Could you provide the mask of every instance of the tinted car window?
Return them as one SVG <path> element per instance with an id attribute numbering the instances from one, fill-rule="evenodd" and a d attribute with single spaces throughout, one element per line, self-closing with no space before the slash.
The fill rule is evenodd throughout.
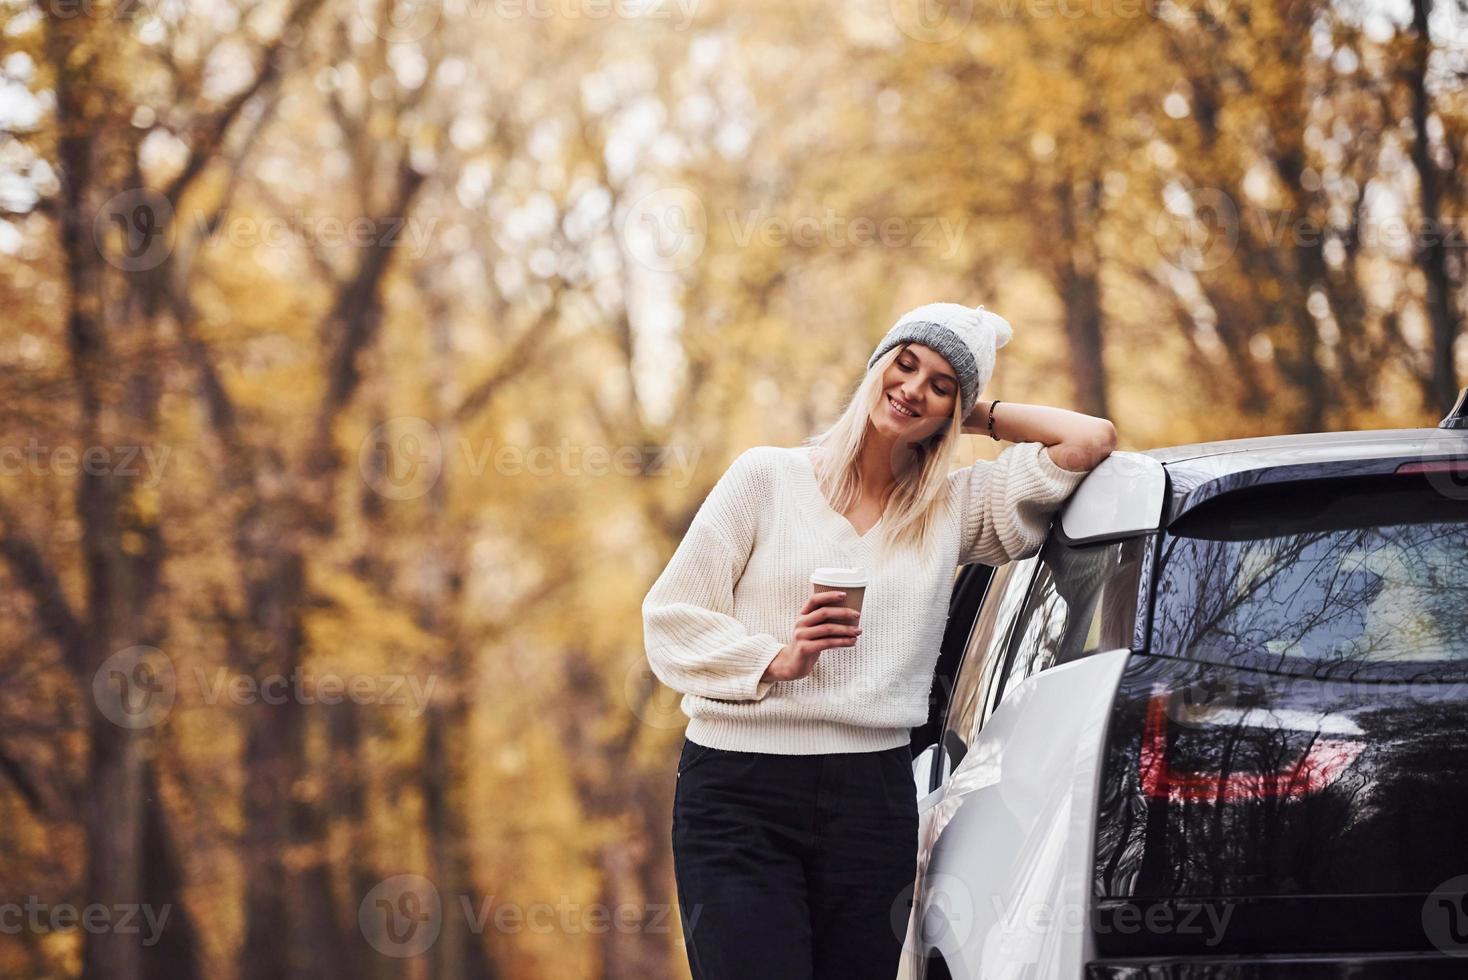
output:
<path id="1" fill-rule="evenodd" d="M 1094 651 L 1131 647 L 1138 597 L 1138 583 L 1144 552 L 1153 538 L 1149 536 L 1087 546 L 1069 546 L 1052 536 L 1040 553 L 1039 570 L 1015 627 L 1011 658 L 998 697 L 1026 677 Z"/>
<path id="2" fill-rule="evenodd" d="M 967 643 L 946 718 L 943 745 L 949 756 L 950 768 L 955 767 L 965 754 L 975 732 L 975 722 L 992 679 L 1012 622 L 1023 600 L 1028 584 L 1033 576 L 1036 557 L 997 566 Z"/>
<path id="3" fill-rule="evenodd" d="M 1261 492 L 1226 499 L 1169 529 L 1162 550 L 1151 646 L 1156 652 L 1294 672 L 1447 665 L 1461 671 L 1468 658 L 1468 502 L 1399 477 Z"/>

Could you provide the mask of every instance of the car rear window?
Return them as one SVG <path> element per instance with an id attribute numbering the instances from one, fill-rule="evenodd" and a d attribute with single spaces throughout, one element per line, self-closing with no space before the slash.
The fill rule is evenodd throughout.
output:
<path id="1" fill-rule="evenodd" d="M 1170 526 L 1161 545 L 1151 640 L 1152 651 L 1186 658 L 1230 662 L 1296 673 L 1395 667 L 1391 676 L 1462 672 L 1468 661 L 1468 489 L 1439 485 L 1417 475 L 1251 488 L 1209 501 Z"/>

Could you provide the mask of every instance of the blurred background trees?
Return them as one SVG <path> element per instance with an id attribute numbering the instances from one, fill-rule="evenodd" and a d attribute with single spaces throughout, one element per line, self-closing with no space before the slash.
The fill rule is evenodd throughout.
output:
<path id="1" fill-rule="evenodd" d="M 644 664 L 639 602 L 727 461 L 752 443 L 792 445 L 833 416 L 895 314 L 934 297 L 988 305 L 1016 324 L 990 392 L 1111 416 L 1127 449 L 1273 432 L 1433 423 L 1468 375 L 1463 323 L 1464 12 L 1455 4 L 992 1 L 502 3 L 327 0 L 208 4 L 10 0 L 0 14 L 0 604 L 0 909 L 43 909 L 21 929 L 0 931 L 0 974 L 105 977 L 686 976 L 668 852 L 673 768 L 684 717 Z M 80 928 L 54 910 L 141 906 L 167 916 L 160 929 Z"/>

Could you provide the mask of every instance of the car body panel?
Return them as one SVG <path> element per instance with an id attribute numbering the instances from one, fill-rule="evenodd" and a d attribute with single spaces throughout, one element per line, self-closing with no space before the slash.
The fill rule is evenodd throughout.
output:
<path id="1" fill-rule="evenodd" d="M 914 919 L 922 925 L 917 952 L 937 947 L 955 975 L 1002 977 L 1018 980 L 1080 975 L 1091 951 L 1085 922 L 1097 770 L 1111 698 L 1130 651 L 1118 650 L 1095 654 L 1026 679 L 1009 692 L 982 729 L 969 752 L 939 790 L 943 796 L 932 806 L 920 853 L 920 873 L 924 886 L 914 905 Z"/>
<path id="2" fill-rule="evenodd" d="M 1062 508 L 1056 526 L 1063 539 L 1070 543 L 1096 542 L 1154 531 L 1160 527 L 1166 495 L 1166 478 L 1163 465 L 1145 454 L 1116 451 L 1106 458 L 1080 483 Z"/>
<path id="3" fill-rule="evenodd" d="M 1349 432 L 1281 435 L 1203 443 L 1140 452 L 1114 451 L 1081 482 L 1061 509 L 1054 527 L 1064 540 L 1073 543 L 1101 541 L 1155 530 L 1206 500 L 1231 490 L 1262 483 L 1389 472 L 1403 462 L 1468 458 L 1468 430 L 1413 428 Z M 1462 478 L 1442 477 L 1445 492 L 1468 492 Z"/>
<path id="4" fill-rule="evenodd" d="M 1397 443 L 1422 439 L 1429 433 L 1442 430 L 1420 427 L 1411 428 L 1282 434 L 1195 443 L 1145 450 L 1144 454 L 1165 464 L 1170 464 L 1207 457 L 1241 453 L 1265 453 L 1281 450 L 1288 451 L 1304 446 L 1328 447 L 1337 458 L 1349 458 L 1357 454 L 1359 448 L 1384 443 Z"/>
<path id="5" fill-rule="evenodd" d="M 1446 430 L 1426 428 L 1359 433 L 1335 433 L 1331 439 L 1320 435 L 1267 437 L 1259 440 L 1239 440 L 1253 445 L 1209 454 L 1164 461 L 1170 490 L 1166 519 L 1170 522 L 1207 499 L 1244 487 L 1295 480 L 1335 478 L 1391 472 L 1401 463 L 1449 459 L 1468 459 L 1468 430 Z M 1454 478 L 1445 475 L 1441 481 L 1445 492 L 1454 492 Z M 1468 485 L 1457 488 L 1468 495 Z"/>
<path id="6" fill-rule="evenodd" d="M 1296 677 L 1149 655 L 1135 655 L 1121 675 L 1111 716 L 1094 828 L 1092 903 L 1100 955 L 1120 957 L 1207 952 L 1217 955 L 1418 951 L 1431 947 L 1422 927 L 1434 894 L 1449 900 L 1457 891 L 1453 879 L 1468 868 L 1468 840 L 1460 831 L 1468 799 L 1468 706 L 1460 684 L 1388 684 Z M 1178 922 L 1181 909 L 1200 909 L 1199 929 L 1141 932 L 1112 926 L 1123 919 Z"/>

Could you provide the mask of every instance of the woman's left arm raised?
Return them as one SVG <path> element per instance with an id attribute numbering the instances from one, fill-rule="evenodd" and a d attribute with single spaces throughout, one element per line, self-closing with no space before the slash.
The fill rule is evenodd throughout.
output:
<path id="1" fill-rule="evenodd" d="M 1059 408 L 999 400 L 997 410 L 993 409 L 994 401 L 979 401 L 962 425 L 962 432 L 989 435 L 990 414 L 993 410 L 993 433 L 998 439 L 1014 442 L 1041 442 L 1052 460 L 1061 468 L 1078 472 L 1086 472 L 1094 468 L 1117 447 L 1116 427 L 1107 419 Z"/>
<path id="2" fill-rule="evenodd" d="M 1062 409 L 1000 401 L 996 410 L 989 401 L 977 403 L 961 431 L 987 434 L 991 408 L 994 416 L 994 435 L 1016 443 L 1003 450 L 995 461 L 980 461 L 950 474 L 962 510 L 960 564 L 974 561 L 995 565 L 1035 554 L 1043 544 L 1052 516 L 1090 471 L 1111 453 L 1116 444 L 1115 428 L 1108 420 Z"/>

